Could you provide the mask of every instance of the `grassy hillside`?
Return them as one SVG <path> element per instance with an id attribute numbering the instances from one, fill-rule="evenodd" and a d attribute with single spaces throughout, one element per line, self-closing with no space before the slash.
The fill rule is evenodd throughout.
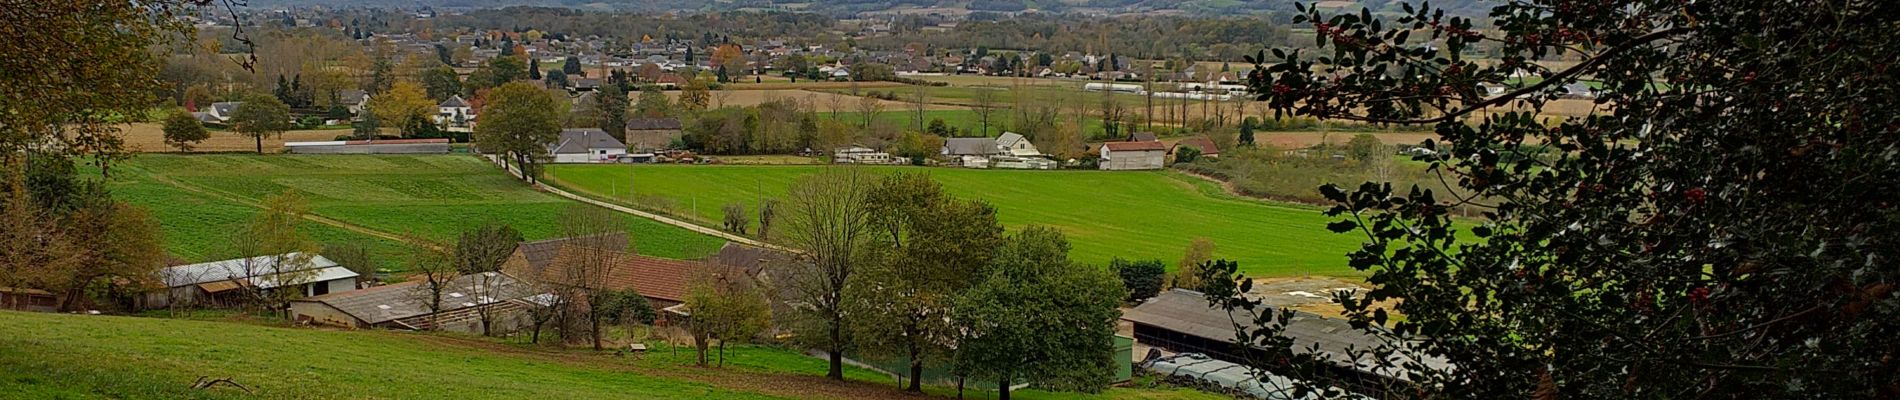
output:
<path id="1" fill-rule="evenodd" d="M 824 361 L 788 351 L 763 347 L 740 347 L 727 350 L 728 369 L 702 369 L 689 366 L 689 352 L 656 351 L 638 358 L 578 351 L 545 350 L 480 339 L 385 331 L 345 331 L 281 328 L 238 323 L 144 318 L 27 313 L 0 311 L 0 399 L 371 398 L 431 399 L 614 398 L 663 399 L 878 398 L 903 397 L 874 371 L 852 368 L 847 373 L 854 383 L 823 382 Z M 1218 399 L 1222 396 L 1182 390 L 1116 388 L 1098 396 L 1032 391 L 1017 392 L 1025 399 Z M 187 388 L 201 376 L 229 378 L 256 391 L 253 396 L 228 386 L 205 391 Z M 978 391 L 971 398 L 986 398 Z"/>
<path id="2" fill-rule="evenodd" d="M 263 198 L 293 189 L 306 197 L 313 214 L 367 230 L 388 233 L 412 232 L 447 241 L 460 231 L 491 220 L 509 224 L 531 239 L 549 238 L 559 234 L 554 219 L 573 202 L 533 190 L 477 158 L 462 155 L 391 156 L 324 155 L 143 155 L 115 168 L 111 187 L 119 198 L 151 209 L 165 228 L 167 248 L 191 261 L 213 260 L 232 255 L 224 244 L 230 232 L 259 211 L 256 206 Z M 691 258 L 711 254 L 724 241 L 646 219 L 623 217 L 641 252 L 664 257 Z M 305 224 L 317 241 L 370 240 L 387 254 L 394 254 L 396 244 L 361 232 L 313 222 Z"/>
<path id="3" fill-rule="evenodd" d="M 1326 232 L 1327 218 L 1315 207 L 1280 205 L 1230 197 L 1213 184 L 1170 172 L 1036 171 L 980 170 L 938 168 L 882 167 L 880 173 L 904 170 L 930 173 L 955 195 L 986 200 L 998 208 L 1000 219 L 1011 229 L 1033 223 L 1061 228 L 1073 245 L 1073 257 L 1079 261 L 1104 264 L 1113 258 L 1159 258 L 1173 266 L 1194 237 L 1209 237 L 1217 244 L 1217 257 L 1240 261 L 1241 269 L 1251 275 L 1353 275 L 1343 255 L 1358 247 L 1359 237 Z M 675 166 L 556 165 L 549 169 L 550 182 L 633 205 L 688 216 L 707 226 L 718 226 L 724 203 L 741 202 L 753 214 L 761 198 L 783 197 L 792 181 L 821 167 L 809 166 Z"/>

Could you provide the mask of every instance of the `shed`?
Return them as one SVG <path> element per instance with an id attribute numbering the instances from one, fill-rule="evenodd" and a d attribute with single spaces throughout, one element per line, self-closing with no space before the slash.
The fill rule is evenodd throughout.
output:
<path id="1" fill-rule="evenodd" d="M 1219 158 L 1220 151 L 1210 138 L 1197 136 L 1183 139 L 1176 142 L 1169 151 L 1170 156 L 1174 154 L 1183 147 L 1193 148 L 1201 153 L 1202 157 Z"/>
<path id="2" fill-rule="evenodd" d="M 151 307 L 166 307 L 173 304 L 222 303 L 239 293 L 238 289 L 250 287 L 262 290 L 299 290 L 305 297 L 356 290 L 358 274 L 320 255 L 299 253 L 289 253 L 281 255 L 261 256 L 168 267 L 160 270 L 157 276 L 169 289 L 147 295 L 145 304 Z"/>
<path id="3" fill-rule="evenodd" d="M 641 152 L 650 152 L 667 149 L 676 141 L 680 139 L 682 134 L 682 125 L 679 119 L 673 118 L 630 118 L 625 123 L 625 137 L 629 149 Z"/>
<path id="4" fill-rule="evenodd" d="M 283 144 L 289 152 L 295 154 L 446 154 L 451 152 L 451 141 L 445 138 L 428 139 L 364 140 L 304 142 L 288 142 Z"/>
<path id="5" fill-rule="evenodd" d="M 1162 168 L 1167 148 L 1159 141 L 1132 141 L 1130 142 L 1110 142 L 1102 144 L 1098 163 L 1100 170 L 1153 170 Z"/>

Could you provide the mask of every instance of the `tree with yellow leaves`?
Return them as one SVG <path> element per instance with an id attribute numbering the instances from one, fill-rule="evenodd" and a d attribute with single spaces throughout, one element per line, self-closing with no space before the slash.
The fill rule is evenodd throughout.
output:
<path id="1" fill-rule="evenodd" d="M 422 131 L 429 124 L 433 123 L 432 117 L 437 110 L 436 103 L 430 100 L 427 93 L 422 86 L 412 81 L 404 80 L 395 83 L 389 91 L 371 99 L 369 106 L 372 113 L 382 121 L 399 127 L 405 136 Z"/>

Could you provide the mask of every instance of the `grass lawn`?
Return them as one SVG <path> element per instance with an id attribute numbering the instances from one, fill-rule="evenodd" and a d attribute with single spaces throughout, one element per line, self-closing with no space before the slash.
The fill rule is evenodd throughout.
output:
<path id="1" fill-rule="evenodd" d="M 1242 270 L 1251 276 L 1282 276 L 1305 275 L 1357 276 L 1346 264 L 1345 254 L 1357 248 L 1361 238 L 1325 231 L 1329 219 L 1314 207 L 1278 204 L 1229 196 L 1215 184 L 1167 171 L 1027 171 L 900 167 L 878 167 L 877 172 L 912 171 L 927 172 L 960 197 L 984 199 L 998 208 L 1001 221 L 1011 229 L 1034 223 L 1060 228 L 1072 243 L 1074 260 L 1103 265 L 1113 258 L 1157 258 L 1173 266 L 1194 237 L 1210 237 L 1217 245 L 1216 257 L 1239 261 Z M 753 214 L 761 198 L 782 198 L 791 182 L 822 167 L 812 166 L 558 165 L 550 167 L 548 182 L 626 204 L 682 216 L 707 226 L 718 227 L 724 204 L 740 202 Z"/>
<path id="2" fill-rule="evenodd" d="M 312 214 L 384 233 L 414 232 L 438 240 L 450 240 L 461 231 L 491 220 L 512 225 L 530 240 L 554 237 L 559 233 L 554 220 L 567 206 L 577 203 L 533 190 L 477 158 L 464 155 L 266 155 L 147 155 L 134 158 L 115 169 L 111 187 L 121 199 L 151 209 L 163 225 L 168 249 L 189 261 L 217 260 L 232 255 L 223 244 L 230 233 L 260 210 L 254 206 L 265 198 L 291 189 L 306 197 Z M 652 221 L 628 216 L 621 218 L 642 253 L 671 258 L 697 258 L 710 254 L 723 244 L 723 240 Z M 381 243 L 386 267 L 401 267 L 394 257 L 399 246 L 366 234 L 311 222 L 304 225 L 318 242 L 365 238 Z"/>
<path id="3" fill-rule="evenodd" d="M 552 350 L 500 343 L 490 339 L 387 331 L 349 331 L 288 328 L 242 323 L 131 317 L 70 315 L 0 311 L 0 399 L 371 398 L 434 399 L 602 398 L 677 399 L 874 398 L 908 397 L 894 390 L 884 375 L 858 368 L 847 368 L 848 383 L 823 382 L 824 361 L 785 350 L 767 347 L 741 346 L 727 349 L 727 369 L 704 369 L 690 366 L 691 352 L 660 349 L 638 358 L 576 350 Z M 1180 389 L 1115 388 L 1098 395 L 1021 390 L 1013 393 L 1025 399 L 1219 399 L 1223 396 Z M 232 379 L 256 392 L 251 394 L 226 386 L 205 390 L 187 388 L 201 376 Z M 933 387 L 931 393 L 952 394 L 954 389 Z M 972 390 L 969 398 L 987 398 L 988 393 Z"/>

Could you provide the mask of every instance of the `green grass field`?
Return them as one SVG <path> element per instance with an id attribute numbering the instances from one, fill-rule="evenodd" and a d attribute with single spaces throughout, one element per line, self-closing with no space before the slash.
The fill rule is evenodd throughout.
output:
<path id="1" fill-rule="evenodd" d="M 849 383 L 823 382 L 824 361 L 778 348 L 747 346 L 728 348 L 725 369 L 704 369 L 690 366 L 690 352 L 659 349 L 641 357 L 541 348 L 477 338 L 400 332 L 299 329 L 239 323 L 132 317 L 69 315 L 0 311 L 0 399 L 123 399 L 328 398 L 473 399 L 570 398 L 705 399 L 844 398 L 908 398 L 893 389 L 883 374 L 848 366 Z M 1219 399 L 1223 396 L 1180 389 L 1113 388 L 1099 396 L 1026 390 L 1013 393 L 1025 399 Z M 188 387 L 200 377 L 228 378 L 255 391 L 251 394 L 226 386 L 201 391 Z M 987 393 L 972 390 L 969 398 L 986 398 Z M 949 388 L 932 388 L 931 393 L 950 394 Z"/>
<path id="2" fill-rule="evenodd" d="M 928 172 L 955 195 L 985 200 L 998 207 L 1000 220 L 1011 229 L 1037 223 L 1062 229 L 1072 243 L 1074 260 L 1102 265 L 1114 258 L 1158 258 L 1173 266 L 1194 237 L 1210 237 L 1217 245 L 1216 257 L 1238 261 L 1244 273 L 1255 276 L 1307 275 L 1356 276 L 1343 257 L 1362 241 L 1356 236 L 1330 233 L 1324 226 L 1331 220 L 1314 207 L 1278 204 L 1231 197 L 1214 184 L 1171 172 L 1039 171 L 982 170 L 938 168 L 881 167 L 878 172 L 909 171 Z M 680 215 L 708 226 L 718 226 L 724 203 L 741 202 L 753 214 L 761 198 L 782 197 L 792 181 L 821 167 L 811 166 L 676 166 L 554 165 L 549 170 L 549 182 L 630 205 Z"/>
<path id="3" fill-rule="evenodd" d="M 551 238 L 559 233 L 554 219 L 568 206 L 577 203 L 533 190 L 479 159 L 464 155 L 396 156 L 327 155 L 143 155 L 115 168 L 111 188 L 120 199 L 151 209 L 164 227 L 168 249 L 188 261 L 216 260 L 233 254 L 224 243 L 233 231 L 260 210 L 255 206 L 267 197 L 289 190 L 301 193 L 308 201 L 312 214 L 386 233 L 412 232 L 439 240 L 449 240 L 461 231 L 491 220 L 512 225 L 530 239 Z M 664 257 L 695 258 L 715 252 L 723 240 L 645 219 L 622 217 L 640 252 Z M 387 267 L 401 267 L 394 257 L 401 249 L 393 242 L 350 230 L 311 222 L 304 224 L 315 240 L 326 242 L 359 239 L 376 242 Z"/>

